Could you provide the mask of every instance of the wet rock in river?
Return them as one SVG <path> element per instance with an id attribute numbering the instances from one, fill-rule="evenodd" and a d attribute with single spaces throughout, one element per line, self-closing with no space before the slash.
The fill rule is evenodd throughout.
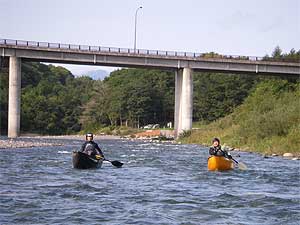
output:
<path id="1" fill-rule="evenodd" d="M 266 154 L 263 154 L 263 158 L 268 158 L 270 157 Z"/>

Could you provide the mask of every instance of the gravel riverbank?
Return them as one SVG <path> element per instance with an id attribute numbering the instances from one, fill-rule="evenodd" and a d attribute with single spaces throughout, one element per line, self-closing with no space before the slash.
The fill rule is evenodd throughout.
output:
<path id="1" fill-rule="evenodd" d="M 11 139 L 4 136 L 0 136 L 0 149 L 17 148 L 29 148 L 33 147 L 54 146 L 61 146 L 66 144 L 65 140 L 70 140 L 70 144 L 75 142 L 73 141 L 84 142 L 86 136 L 82 135 L 65 135 L 63 136 L 22 136 L 18 138 Z M 120 137 L 115 136 L 106 135 L 102 136 L 95 136 L 94 138 L 95 140 L 112 139 L 117 139 Z"/>

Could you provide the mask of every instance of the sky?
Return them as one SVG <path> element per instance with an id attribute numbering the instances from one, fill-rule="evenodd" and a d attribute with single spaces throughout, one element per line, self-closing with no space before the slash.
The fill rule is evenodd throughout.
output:
<path id="1" fill-rule="evenodd" d="M 134 25 L 135 13 L 138 7 L 142 6 L 137 15 L 137 48 L 143 49 L 156 50 L 183 51 L 201 53 L 213 51 L 222 54 L 258 56 L 270 55 L 276 46 L 280 46 L 283 52 L 288 52 L 293 48 L 299 51 L 300 47 L 300 0 L 183 0 L 78 0 L 0 0 L 0 39 L 10 39 L 40 41 L 59 43 L 92 45 L 112 47 L 133 48 L 134 44 Z M 64 65 L 75 74 L 100 68 L 109 71 L 116 69 L 109 67 L 100 67 Z"/>

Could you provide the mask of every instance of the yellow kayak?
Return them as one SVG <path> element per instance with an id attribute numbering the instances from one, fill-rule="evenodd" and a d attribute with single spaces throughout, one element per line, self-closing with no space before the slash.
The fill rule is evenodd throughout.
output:
<path id="1" fill-rule="evenodd" d="M 208 170 L 213 171 L 215 170 L 222 171 L 230 170 L 234 168 L 234 163 L 232 162 L 233 161 L 222 156 L 212 156 L 208 158 Z"/>

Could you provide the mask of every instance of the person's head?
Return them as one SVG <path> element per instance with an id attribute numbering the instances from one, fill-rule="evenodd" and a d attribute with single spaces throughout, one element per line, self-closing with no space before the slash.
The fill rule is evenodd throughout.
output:
<path id="1" fill-rule="evenodd" d="M 88 141 L 92 141 L 93 139 L 93 134 L 91 133 L 87 133 L 86 136 L 86 140 Z"/>
<path id="2" fill-rule="evenodd" d="M 216 147 L 220 145 L 220 140 L 218 138 L 214 138 L 212 141 L 213 146 Z"/>

